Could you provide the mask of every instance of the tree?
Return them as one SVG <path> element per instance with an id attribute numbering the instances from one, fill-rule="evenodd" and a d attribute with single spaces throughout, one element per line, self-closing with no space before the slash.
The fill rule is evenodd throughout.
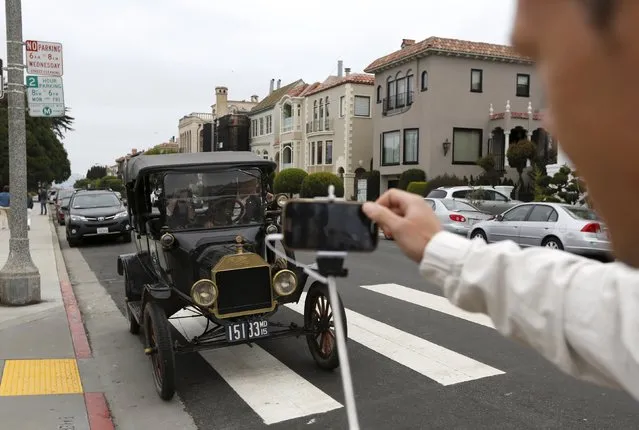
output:
<path id="1" fill-rule="evenodd" d="M 403 190 L 407 190 L 408 184 L 412 182 L 426 182 L 426 175 L 425 171 L 417 168 L 413 168 L 405 171 L 401 174 L 399 179 L 398 188 Z"/>
<path id="2" fill-rule="evenodd" d="M 29 190 L 36 190 L 39 184 L 47 184 L 54 181 L 60 183 L 68 179 L 71 174 L 71 170 L 67 152 L 59 139 L 63 137 L 64 132 L 71 129 L 70 127 L 73 121 L 72 117 L 66 116 L 59 118 L 48 118 L 32 117 L 27 114 L 26 119 L 27 169 L 27 186 Z M 9 184 L 8 106 L 6 97 L 0 100 L 0 184 Z"/>
<path id="3" fill-rule="evenodd" d="M 296 168 L 287 168 L 278 173 L 273 180 L 273 188 L 275 193 L 285 193 L 290 195 L 295 194 L 299 194 L 301 189 L 302 184 L 308 173 L 302 169 Z"/>
<path id="4" fill-rule="evenodd" d="M 101 166 L 95 165 L 88 169 L 86 176 L 87 179 L 99 179 L 104 177 L 107 176 L 107 170 L 106 166 Z"/>
<path id="5" fill-rule="evenodd" d="M 160 146 L 162 145 L 158 145 L 144 152 L 144 155 L 154 155 L 169 154 L 176 153 L 180 152 L 177 149 L 168 147 L 169 148 Z"/>
<path id="6" fill-rule="evenodd" d="M 586 190 L 585 185 L 575 172 L 566 166 L 562 166 L 552 177 L 546 175 L 539 169 L 535 169 L 535 201 L 539 201 L 574 204 L 587 202 L 587 197 L 584 197 Z"/>
<path id="7" fill-rule="evenodd" d="M 341 179 L 335 174 L 327 172 L 318 172 L 307 175 L 302 184 L 300 194 L 302 198 L 309 198 L 327 196 L 328 194 L 328 189 L 329 185 L 334 185 L 335 189 L 335 197 L 344 197 L 344 187 Z"/>

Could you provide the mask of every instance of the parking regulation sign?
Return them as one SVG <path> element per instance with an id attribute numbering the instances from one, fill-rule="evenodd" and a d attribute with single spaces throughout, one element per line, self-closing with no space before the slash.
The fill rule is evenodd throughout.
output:
<path id="1" fill-rule="evenodd" d="M 33 117 L 60 117 L 65 115 L 65 109 L 63 85 L 62 77 L 26 75 L 26 85 L 27 99 L 29 110 L 29 115 Z"/>
<path id="2" fill-rule="evenodd" d="M 28 74 L 48 76 L 63 76 L 63 55 L 61 43 L 30 40 L 25 41 L 26 51 L 26 65 Z"/>

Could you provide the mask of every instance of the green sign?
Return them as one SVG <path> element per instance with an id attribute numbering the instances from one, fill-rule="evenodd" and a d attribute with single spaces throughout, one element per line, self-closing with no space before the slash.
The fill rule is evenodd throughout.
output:
<path id="1" fill-rule="evenodd" d="M 26 78 L 26 83 L 28 88 L 38 88 L 38 76 L 28 75 Z"/>
<path id="2" fill-rule="evenodd" d="M 46 106 L 42 109 L 43 116 L 50 116 L 52 113 L 52 109 L 50 107 Z"/>

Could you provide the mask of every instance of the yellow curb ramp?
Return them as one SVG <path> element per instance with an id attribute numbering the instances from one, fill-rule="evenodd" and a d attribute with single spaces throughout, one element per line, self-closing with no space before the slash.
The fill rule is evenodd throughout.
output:
<path id="1" fill-rule="evenodd" d="M 76 359 L 36 359 L 34 360 L 6 360 L 0 384 L 0 396 L 54 395 L 59 394 L 83 394 L 83 389 Z"/>

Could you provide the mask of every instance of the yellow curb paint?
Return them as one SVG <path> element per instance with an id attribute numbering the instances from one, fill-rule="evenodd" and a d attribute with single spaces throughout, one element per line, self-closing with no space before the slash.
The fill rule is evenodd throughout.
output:
<path id="1" fill-rule="evenodd" d="M 83 393 L 82 385 L 78 367 L 75 359 L 39 359 L 37 360 L 6 360 L 0 384 L 0 396 L 50 395 L 59 394 L 74 394 Z"/>

